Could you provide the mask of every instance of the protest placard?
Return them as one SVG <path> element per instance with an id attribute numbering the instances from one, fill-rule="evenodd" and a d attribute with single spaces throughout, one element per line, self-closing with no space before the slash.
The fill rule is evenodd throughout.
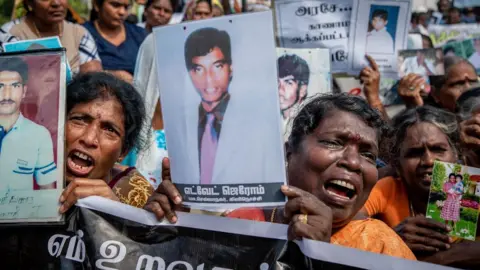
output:
<path id="1" fill-rule="evenodd" d="M 428 217 L 451 226 L 450 236 L 472 240 L 476 239 L 477 224 L 479 212 L 480 192 L 480 169 L 461 165 L 436 161 L 434 166 L 432 175 L 428 205 L 426 215 Z"/>
<path id="2" fill-rule="evenodd" d="M 30 50 L 49 49 L 61 48 L 63 47 L 58 36 L 53 37 L 43 38 L 31 40 L 23 40 L 14 42 L 4 43 L 3 46 L 4 52 L 18 52 Z M 67 84 L 72 78 L 72 74 L 70 66 L 68 61 L 66 61 L 67 70 L 66 73 L 67 79 L 66 77 Z"/>
<path id="3" fill-rule="evenodd" d="M 64 186 L 64 158 L 65 78 L 65 53 L 64 49 L 44 51 L 0 54 L 0 130 L 0 223 L 45 222 L 52 222 L 61 221 L 62 217 L 58 212 L 59 198 Z"/>
<path id="4" fill-rule="evenodd" d="M 330 49 L 331 55 L 331 63 L 333 72 L 347 71 L 348 45 L 350 19 L 352 12 L 352 5 L 355 0 L 332 0 L 308 1 L 276 0 L 274 3 L 276 18 L 276 24 L 278 43 L 279 47 L 290 48 L 326 48 Z"/>
<path id="5" fill-rule="evenodd" d="M 468 60 L 475 68 L 477 72 L 480 72 L 480 38 L 473 39 L 467 39 L 462 41 L 450 42 L 443 46 L 443 50 L 446 56 L 455 55 L 463 58 Z"/>
<path id="6" fill-rule="evenodd" d="M 37 269 L 85 269 L 118 270 L 143 269 L 234 270 L 252 269 L 265 270 L 269 269 L 284 270 L 292 269 L 339 270 L 356 270 L 360 269 L 379 270 L 447 270 L 452 268 L 372 253 L 328 243 L 305 239 L 293 241 L 287 241 L 287 225 L 194 214 L 178 213 L 178 222 L 174 224 L 156 221 L 152 214 L 140 209 L 102 198 L 93 196 L 79 201 L 78 207 L 68 218 L 69 226 L 55 227 L 39 227 L 34 230 L 22 227 L 7 229 L 0 228 L 0 237 L 4 240 L 0 246 L 0 253 L 9 255 L 3 258 L 2 265 L 5 269 L 31 269 L 33 265 Z"/>
<path id="7" fill-rule="evenodd" d="M 430 37 L 435 47 L 441 47 L 452 41 L 459 41 L 472 38 L 480 37 L 480 24 L 457 24 L 455 25 L 430 25 L 428 29 L 429 33 L 430 33 Z"/>
<path id="8" fill-rule="evenodd" d="M 386 1 L 379 0 L 375 1 L 359 1 L 352 7 L 356 12 L 352 13 L 352 24 L 350 29 L 351 37 L 349 40 L 349 50 L 351 54 L 349 58 L 350 68 L 351 73 L 356 75 L 369 63 L 364 55 L 368 54 L 375 60 L 382 74 L 397 73 L 397 61 L 396 52 L 406 48 L 408 40 L 408 30 L 411 14 L 411 0 L 391 1 Z"/>
<path id="9" fill-rule="evenodd" d="M 456 0 L 454 1 L 453 2 L 455 7 L 460 8 L 476 7 L 480 7 L 480 0 Z"/>
<path id="10" fill-rule="evenodd" d="M 210 20 L 192 22 L 158 28 L 154 30 L 158 76 L 166 138 L 171 160 L 171 173 L 186 205 L 198 208 L 209 207 L 209 209 L 224 207 L 234 208 L 244 205 L 272 206 L 284 203 L 286 199 L 279 189 L 286 179 L 282 130 L 278 92 L 277 61 L 274 39 L 272 13 L 268 11 L 228 17 L 221 17 Z M 168 37 L 169 42 L 161 41 Z"/>
<path id="11" fill-rule="evenodd" d="M 277 61 L 278 71 L 278 87 L 280 102 L 280 111 L 286 127 L 291 117 L 295 115 L 303 102 L 311 97 L 321 93 L 331 93 L 330 53 L 328 49 L 297 49 L 277 48 L 277 53 L 278 57 Z M 289 134 L 288 127 L 285 134 Z"/>

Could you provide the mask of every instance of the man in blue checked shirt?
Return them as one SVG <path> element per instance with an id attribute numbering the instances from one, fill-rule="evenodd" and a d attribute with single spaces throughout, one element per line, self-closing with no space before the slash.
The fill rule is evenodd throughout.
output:
<path id="1" fill-rule="evenodd" d="M 43 189 L 54 188 L 54 184 L 57 179 L 57 170 L 54 160 L 52 139 L 49 132 L 46 128 L 35 123 L 24 117 L 20 111 L 20 105 L 27 91 L 28 71 L 28 66 L 20 57 L 8 57 L 4 58 L 0 58 L 0 190 L 33 190 L 33 179 Z"/>

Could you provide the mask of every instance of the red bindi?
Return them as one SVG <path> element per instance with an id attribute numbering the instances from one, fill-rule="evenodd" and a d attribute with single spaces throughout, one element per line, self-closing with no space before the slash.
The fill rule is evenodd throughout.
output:
<path id="1" fill-rule="evenodd" d="M 360 137 L 361 138 L 359 134 L 357 133 L 353 134 L 351 134 L 349 135 L 349 139 L 353 141 L 353 142 L 357 142 L 360 141 Z"/>

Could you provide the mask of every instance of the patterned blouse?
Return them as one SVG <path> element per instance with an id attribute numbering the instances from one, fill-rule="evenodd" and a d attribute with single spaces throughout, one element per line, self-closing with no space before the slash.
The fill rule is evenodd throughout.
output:
<path id="1" fill-rule="evenodd" d="M 117 175 L 109 184 L 116 196 L 119 198 L 120 202 L 139 208 L 143 208 L 147 202 L 148 198 L 152 195 L 154 190 L 152 186 L 134 167 L 130 167 Z"/>

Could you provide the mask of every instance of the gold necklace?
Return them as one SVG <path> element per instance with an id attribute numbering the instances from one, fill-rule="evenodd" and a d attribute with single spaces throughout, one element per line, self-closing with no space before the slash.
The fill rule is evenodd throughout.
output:
<path id="1" fill-rule="evenodd" d="M 63 22 L 57 25 L 58 29 L 58 37 L 61 39 L 63 35 Z M 42 38 L 43 37 L 37 27 L 35 22 L 32 19 L 32 21 L 34 28 L 35 32 L 36 32 L 35 34 L 40 38 Z"/>

